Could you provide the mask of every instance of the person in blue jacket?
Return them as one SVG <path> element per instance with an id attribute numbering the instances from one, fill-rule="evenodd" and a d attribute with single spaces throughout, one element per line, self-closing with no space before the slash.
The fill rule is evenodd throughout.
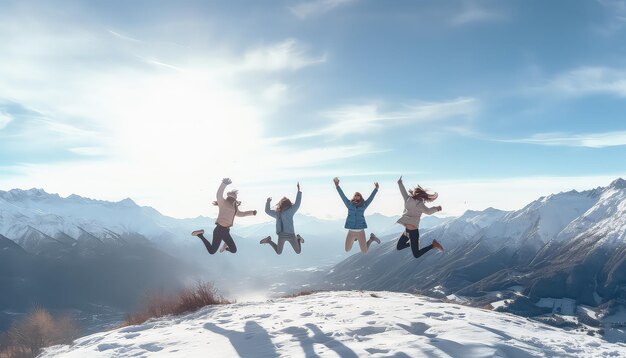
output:
<path id="1" fill-rule="evenodd" d="M 336 176 L 333 180 L 340 196 L 348 210 L 348 214 L 344 227 L 349 230 L 346 237 L 345 246 L 346 252 L 349 252 L 352 248 L 354 242 L 358 241 L 362 253 L 367 253 L 368 250 L 372 242 L 376 242 L 380 245 L 380 240 L 371 232 L 370 237 L 366 242 L 365 235 L 365 229 L 368 227 L 364 216 L 364 212 L 373 200 L 378 190 L 379 186 L 378 182 L 374 183 L 375 188 L 368 199 L 364 200 L 360 192 L 355 192 L 351 201 L 348 199 L 339 185 L 339 180 Z"/>
<path id="2" fill-rule="evenodd" d="M 276 206 L 275 210 L 271 209 L 270 204 L 272 197 L 268 198 L 266 202 L 265 211 L 268 215 L 276 219 L 276 232 L 278 236 L 278 244 L 273 242 L 271 236 L 268 236 L 260 241 L 260 244 L 269 244 L 279 255 L 282 253 L 285 242 L 288 241 L 291 245 L 296 253 L 296 254 L 300 254 L 301 250 L 301 244 L 305 241 L 300 235 L 296 235 L 294 227 L 293 218 L 300 206 L 301 202 L 302 194 L 299 183 L 297 185 L 298 191 L 296 197 L 295 203 L 292 203 L 288 198 L 283 197 Z"/>

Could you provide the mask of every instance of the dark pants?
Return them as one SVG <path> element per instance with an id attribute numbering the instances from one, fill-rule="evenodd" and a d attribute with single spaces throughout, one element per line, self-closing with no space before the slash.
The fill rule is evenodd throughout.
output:
<path id="1" fill-rule="evenodd" d="M 219 249 L 221 242 L 224 241 L 228 247 L 227 251 L 229 251 L 234 254 L 237 250 L 235 243 L 232 238 L 230 234 L 230 229 L 226 227 L 221 226 L 217 224 L 213 232 L 213 239 L 211 243 L 205 238 L 203 234 L 197 235 L 203 242 L 208 252 L 212 255 L 216 253 Z"/>
<path id="2" fill-rule="evenodd" d="M 406 236 L 406 232 L 402 234 L 397 244 L 397 250 L 401 250 L 406 248 L 410 246 L 414 257 L 418 258 L 433 248 L 432 244 L 420 249 L 419 244 L 419 229 L 413 230 L 407 230 L 409 234 L 409 237 Z M 410 245 L 408 244 L 410 240 Z"/>
<path id="3" fill-rule="evenodd" d="M 296 254 L 301 254 L 301 244 L 296 235 L 292 234 L 280 233 L 278 236 L 278 245 L 272 241 L 269 242 L 278 255 L 282 254 L 283 249 L 285 242 L 289 242 L 293 248 Z"/>

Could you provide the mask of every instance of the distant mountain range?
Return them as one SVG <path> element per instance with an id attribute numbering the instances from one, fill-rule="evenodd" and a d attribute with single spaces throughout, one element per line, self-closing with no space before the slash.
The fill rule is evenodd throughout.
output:
<path id="1" fill-rule="evenodd" d="M 570 191 L 539 198 L 519 210 L 506 212 L 490 208 L 483 211 L 468 211 L 464 215 L 425 231 L 421 238 L 421 245 L 427 245 L 435 238 L 447 249 L 444 254 L 434 251 L 418 259 L 413 258 L 409 250 L 397 251 L 393 240 L 375 248 L 371 255 L 354 255 L 335 266 L 324 279 L 323 285 L 343 288 L 404 291 L 419 291 L 430 295 L 455 299 L 469 299 L 475 304 L 484 305 L 497 301 L 507 301 L 499 309 L 525 315 L 538 315 L 546 313 L 546 308 L 537 305 L 541 298 L 570 299 L 576 304 L 616 309 L 626 303 L 626 180 L 618 179 L 607 186 L 581 192 Z"/>
<path id="2" fill-rule="evenodd" d="M 239 248 L 237 255 L 226 253 L 209 256 L 200 240 L 190 235 L 192 230 L 203 228 L 210 239 L 215 220 L 208 217 L 177 219 L 165 216 L 153 208 L 140 206 L 130 199 L 114 202 L 95 200 L 74 195 L 64 198 L 39 189 L 0 191 L 0 192 L 0 292 L 12 292 L 12 295 L 0 295 L 0 311 L 12 309 L 18 310 L 37 305 L 60 307 L 73 307 L 82 303 L 114 305 L 128 309 L 146 292 L 174 290 L 183 283 L 199 279 L 214 281 L 227 295 L 243 291 L 289 290 L 285 283 L 291 278 L 278 275 L 293 270 L 302 272 L 312 267 L 330 266 L 350 256 L 342 250 L 345 233 L 342 220 L 326 220 L 298 214 L 295 221 L 297 230 L 306 240 L 302 255 L 296 255 L 288 248 L 278 257 L 268 245 L 260 245 L 259 240 L 268 235 L 275 237 L 275 223 L 269 222 L 246 226 L 237 224 L 232 231 Z M 378 231 L 379 236 L 401 231 L 401 227 L 394 223 L 398 218 L 375 214 L 367 217 L 371 228 Z M 430 217 L 424 224 L 436 225 L 449 219 Z M 296 284 L 306 285 L 299 276 L 292 279 Z M 2 313 L 0 312 L 0 331 L 2 327 Z"/>

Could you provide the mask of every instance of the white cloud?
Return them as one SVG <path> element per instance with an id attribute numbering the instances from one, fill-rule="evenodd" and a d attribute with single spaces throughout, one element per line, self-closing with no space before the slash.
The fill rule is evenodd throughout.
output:
<path id="1" fill-rule="evenodd" d="M 539 145 L 552 146 L 589 147 L 590 148 L 601 148 L 626 145 L 626 131 L 617 131 L 613 132 L 580 134 L 552 133 L 540 133 L 527 138 L 507 140 L 501 140 L 502 142 L 535 144 Z"/>
<path id="2" fill-rule="evenodd" d="M 606 14 L 606 21 L 597 27 L 598 32 L 605 35 L 612 35 L 622 30 L 626 23 L 626 0 L 597 0 L 597 3 L 601 5 L 604 9 Z"/>
<path id="3" fill-rule="evenodd" d="M 438 102 L 422 102 L 411 105 L 404 105 L 400 110 L 383 111 L 380 104 L 350 105 L 324 112 L 320 115 L 327 119 L 330 123 L 324 127 L 304 133 L 282 138 L 275 138 L 279 140 L 289 140 L 320 136 L 326 136 L 341 137 L 352 134 L 374 133 L 385 128 L 404 125 L 411 123 L 426 122 L 458 118 L 470 118 L 477 114 L 480 106 L 478 99 L 464 97 L 451 100 Z"/>
<path id="4" fill-rule="evenodd" d="M 454 16 L 451 20 L 452 25 L 459 26 L 477 23 L 495 22 L 504 20 L 505 16 L 502 14 L 492 10 L 489 10 L 476 7 L 471 7 L 458 14 Z"/>
<path id="5" fill-rule="evenodd" d="M 69 148 L 69 151 L 82 156 L 102 156 L 107 154 L 107 152 L 104 148 L 98 147 L 72 147 L 74 148 Z"/>
<path id="6" fill-rule="evenodd" d="M 133 42 L 138 42 L 136 43 L 143 42 L 139 40 L 122 34 L 116 31 L 110 30 L 108 30 L 109 33 L 118 38 L 126 41 Z"/>
<path id="7" fill-rule="evenodd" d="M 582 67 L 559 75 L 549 82 L 543 89 L 567 95 L 585 95 L 602 93 L 607 94 L 611 94 L 622 97 L 626 97 L 626 70 L 606 67 Z"/>
<path id="8" fill-rule="evenodd" d="M 302 2 L 289 8 L 292 13 L 299 18 L 303 19 L 306 18 L 319 15 L 327 12 L 341 6 L 344 6 L 351 3 L 356 2 L 356 0 L 313 0 Z"/>
<path id="9" fill-rule="evenodd" d="M 2 111 L 0 111 L 0 130 L 7 126 L 13 119 L 13 117 L 9 115 L 9 114 Z"/>
<path id="10" fill-rule="evenodd" d="M 296 71 L 309 66 L 326 62 L 326 55 L 322 55 L 318 57 L 311 57 L 307 56 L 306 51 L 300 43 L 293 39 L 289 39 L 269 46 L 262 46 L 247 52 L 244 56 L 243 61 L 233 67 L 241 71 L 278 71 L 285 70 Z"/>
<path id="11" fill-rule="evenodd" d="M 324 148 L 304 148 L 299 150 L 267 141 L 262 136 L 268 113 L 274 113 L 289 95 L 289 74 L 326 61 L 325 56 L 311 56 L 299 41 L 290 39 L 242 50 L 221 46 L 199 47 L 189 46 L 183 51 L 159 24 L 152 24 L 149 32 L 144 31 L 140 42 L 83 19 L 77 21 L 28 13 L 32 21 L 22 22 L 19 17 L 6 12 L 0 15 L 0 37 L 13 39 L 0 47 L 0 97 L 40 114 L 21 123 L 20 138 L 13 138 L 20 146 L 61 147 L 85 159 L 76 161 L 50 164 L 22 164 L 11 169 L 13 176 L 0 178 L 3 188 L 33 186 L 67 194 L 73 193 L 112 200 L 129 196 L 178 216 L 194 216 L 211 209 L 203 190 L 213 191 L 223 176 L 230 176 L 237 180 L 272 177 L 276 180 L 293 165 L 302 169 L 380 151 L 366 143 Z M 193 32 L 186 35 L 196 38 L 197 28 L 192 26 Z M 150 38 L 146 33 L 158 33 L 158 39 Z M 227 34 L 220 33 L 219 38 L 227 43 Z M 118 175 L 125 180 L 110 180 L 112 175 Z M 0 116 L 4 127 L 9 117 Z M 203 35 L 209 39 L 218 35 L 208 33 Z"/>

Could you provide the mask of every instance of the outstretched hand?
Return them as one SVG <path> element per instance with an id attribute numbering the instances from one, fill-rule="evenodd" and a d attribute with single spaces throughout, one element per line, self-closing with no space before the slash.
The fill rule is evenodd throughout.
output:
<path id="1" fill-rule="evenodd" d="M 253 210 L 253 215 L 257 216 L 255 215 L 257 215 L 257 210 Z"/>
<path id="2" fill-rule="evenodd" d="M 231 184 L 232 182 L 233 181 L 229 178 L 225 178 L 222 180 L 222 184 L 223 183 L 227 185 Z"/>
<path id="3" fill-rule="evenodd" d="M 399 180 L 398 178 L 398 183 L 402 182 L 402 176 L 400 176 Z"/>
<path id="4" fill-rule="evenodd" d="M 298 181 L 297 186 L 297 190 L 300 191 L 300 185 Z"/>
<path id="5" fill-rule="evenodd" d="M 374 185 L 377 190 L 379 187 L 379 183 L 377 182 L 375 182 Z"/>
<path id="6" fill-rule="evenodd" d="M 335 177 L 333 180 L 336 186 L 339 186 L 339 182 L 340 182 L 338 177 Z"/>
<path id="7" fill-rule="evenodd" d="M 267 199 L 267 202 L 271 202 L 272 200 L 271 196 L 270 198 L 269 196 Z"/>
<path id="8" fill-rule="evenodd" d="M 442 207 L 440 206 L 437 207 L 438 211 L 442 211 Z"/>

